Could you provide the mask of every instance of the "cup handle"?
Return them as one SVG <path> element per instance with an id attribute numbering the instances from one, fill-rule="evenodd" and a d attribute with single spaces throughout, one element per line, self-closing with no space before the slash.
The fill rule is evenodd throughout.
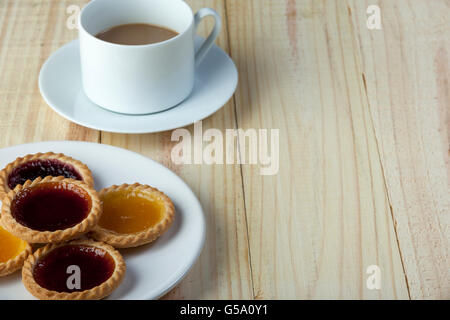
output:
<path id="1" fill-rule="evenodd" d="M 199 25 L 203 18 L 207 16 L 212 16 L 215 20 L 215 24 L 213 30 L 197 51 L 196 50 L 195 57 L 195 66 L 198 67 L 201 63 L 208 52 L 211 48 L 214 43 L 220 32 L 222 23 L 221 22 L 221 18 L 219 14 L 214 10 L 210 8 L 202 8 L 195 14 L 194 19 L 194 29 L 196 34 Z"/>

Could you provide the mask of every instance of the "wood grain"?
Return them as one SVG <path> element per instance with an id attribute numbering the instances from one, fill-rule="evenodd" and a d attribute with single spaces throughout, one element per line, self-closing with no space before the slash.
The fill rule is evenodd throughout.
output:
<path id="1" fill-rule="evenodd" d="M 0 143 L 0 147 L 4 147 L 27 142 L 47 140 L 81 140 L 98 142 L 100 135 L 98 131 L 85 128 L 72 123 L 62 118 L 49 108 L 41 97 L 38 86 L 38 79 L 40 68 L 50 54 L 69 41 L 77 37 L 77 31 L 66 28 L 66 8 L 71 4 L 80 4 L 82 1 L 30 0 L 25 1 L 3 0 L 0 3 Z"/>
<path id="2" fill-rule="evenodd" d="M 256 298 L 313 298 L 408 299 L 408 293 L 394 230 L 373 128 L 359 66 L 357 62 L 353 28 L 345 1 L 248 1 L 228 0 L 227 5 L 229 20 L 232 57 L 238 65 L 241 82 L 236 95 L 238 126 L 242 128 L 280 128 L 280 170 L 277 176 L 260 176 L 258 168 L 244 165 L 243 172 L 246 208 L 249 222 L 249 235 L 254 287 Z M 366 269 L 371 265 L 378 265 L 382 272 L 381 290 L 369 290 L 366 286 Z"/>
<path id="3" fill-rule="evenodd" d="M 61 46 L 77 37 L 77 30 L 67 28 L 68 6 L 73 5 L 83 6 L 88 0 L 0 0 L 0 147 L 42 140 L 79 140 L 99 142 L 127 148 L 159 161 L 182 177 L 199 197 L 206 214 L 208 231 L 205 249 L 192 271 L 164 299 L 315 299 L 450 299 L 450 199 L 448 189 L 450 179 L 449 54 L 449 0 L 397 0 L 188 0 L 194 11 L 202 7 L 212 7 L 221 14 L 224 25 L 217 44 L 231 54 L 239 69 L 240 81 L 236 95 L 219 111 L 202 122 L 203 129 L 280 129 L 280 170 L 275 176 L 260 176 L 260 165 L 174 165 L 170 157 L 172 148 L 171 131 L 154 134 L 134 135 L 114 134 L 88 129 L 69 122 L 48 108 L 38 91 L 38 73 L 44 61 Z M 382 30 L 368 30 L 366 26 L 367 8 L 371 3 L 381 6 Z M 380 266 L 382 282 L 380 290 L 368 290 L 366 269 L 372 265 Z M 213 23 L 209 18 L 201 27 L 200 33 L 205 36 Z M 186 128 L 193 134 L 193 125 Z"/>
<path id="4" fill-rule="evenodd" d="M 450 1 L 370 1 L 370 3 L 380 5 L 383 25 L 381 31 L 370 31 L 365 26 L 364 14 L 368 5 L 368 1 L 352 1 L 353 17 L 357 34 L 358 45 L 361 49 L 362 73 L 367 87 L 368 99 L 385 174 L 389 198 L 410 292 L 411 299 L 450 299 L 450 199 L 449 194 L 450 170 L 449 151 L 450 117 L 449 113 L 450 99 L 449 69 L 450 39 Z"/>

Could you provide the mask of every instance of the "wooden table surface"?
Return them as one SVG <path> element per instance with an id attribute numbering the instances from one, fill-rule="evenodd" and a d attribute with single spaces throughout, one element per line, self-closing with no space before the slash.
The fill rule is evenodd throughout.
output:
<path id="1" fill-rule="evenodd" d="M 280 130 L 280 169 L 276 176 L 261 176 L 257 165 L 174 165 L 171 160 L 171 132 L 139 135 L 114 134 L 88 129 L 65 120 L 49 108 L 41 97 L 37 81 L 40 68 L 51 53 L 77 36 L 77 30 L 67 28 L 69 5 L 83 6 L 88 0 L 0 0 L 0 147 L 43 140 L 83 140 L 113 145 L 139 152 L 164 164 L 184 179 L 198 196 L 205 210 L 208 230 L 204 251 L 192 271 L 165 299 L 209 299 L 450 299 L 450 203 L 449 190 L 450 86 L 449 82 L 450 30 L 450 1 L 446 0 L 188 0 L 192 8 L 212 7 L 222 15 L 224 24 L 217 44 L 230 54 L 238 67 L 240 80 L 236 94 L 221 110 L 203 121 L 203 129 L 263 128 Z M 381 8 L 382 30 L 369 30 L 366 25 L 367 9 L 373 3 Z M 381 289 L 371 290 L 367 286 L 367 267 L 377 265 L 381 271 Z M 210 20 L 202 25 L 201 34 L 205 35 L 211 26 Z"/>

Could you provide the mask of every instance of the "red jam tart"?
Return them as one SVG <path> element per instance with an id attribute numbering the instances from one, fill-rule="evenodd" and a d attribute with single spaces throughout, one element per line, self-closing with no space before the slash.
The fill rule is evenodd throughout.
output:
<path id="1" fill-rule="evenodd" d="M 101 214 L 101 205 L 96 191 L 81 181 L 59 177 L 48 177 L 43 179 L 39 177 L 33 181 L 26 181 L 24 185 L 20 185 L 6 195 L 3 199 L 2 213 L 0 222 L 10 233 L 30 243 L 41 243 L 58 242 L 72 239 L 90 231 L 97 223 Z"/>
<path id="2" fill-rule="evenodd" d="M 120 283 L 124 276 L 126 268 L 125 263 L 120 253 L 109 245 L 91 240 L 79 240 L 65 244 L 47 245 L 28 258 L 23 267 L 22 276 L 23 282 L 28 291 L 36 297 L 40 299 L 63 300 L 86 300 L 101 299 L 109 295 Z"/>
<path id="3" fill-rule="evenodd" d="M 14 189 L 17 185 L 22 185 L 28 180 L 32 181 L 39 177 L 43 178 L 47 176 L 51 176 L 55 177 L 62 176 L 62 177 L 82 181 L 91 186 L 93 186 L 93 180 L 91 172 L 87 166 L 81 162 L 63 154 L 57 154 L 51 152 L 47 153 L 39 153 L 25 156 L 25 157 L 18 158 L 13 162 L 7 165 L 0 173 L 0 199 L 2 199 L 9 191 Z"/>

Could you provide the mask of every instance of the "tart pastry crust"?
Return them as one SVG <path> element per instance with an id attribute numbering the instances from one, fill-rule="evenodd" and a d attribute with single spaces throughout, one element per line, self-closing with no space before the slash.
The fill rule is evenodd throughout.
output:
<path id="1" fill-rule="evenodd" d="M 20 269 L 23 265 L 25 261 L 32 252 L 32 248 L 31 247 L 27 242 L 24 249 L 16 256 L 5 262 L 0 262 L 0 277 L 2 277 L 10 274 Z"/>
<path id="2" fill-rule="evenodd" d="M 33 254 L 28 257 L 24 264 L 22 271 L 22 281 L 27 290 L 34 296 L 42 300 L 99 300 L 109 295 L 119 286 L 125 275 L 126 269 L 126 265 L 124 260 L 120 253 L 111 246 L 101 242 L 97 242 L 89 239 L 85 239 L 81 240 L 77 240 L 66 243 L 54 244 L 49 244 L 39 249 Z M 34 267 L 40 258 L 44 257 L 54 249 L 69 245 L 83 245 L 90 246 L 102 249 L 108 253 L 114 260 L 115 266 L 113 273 L 106 281 L 91 289 L 82 291 L 70 292 L 60 292 L 49 290 L 39 285 L 36 281 L 33 274 Z"/>
<path id="3" fill-rule="evenodd" d="M 95 239 L 109 244 L 117 248 L 127 248 L 140 246 L 154 241 L 168 229 L 174 221 L 175 215 L 175 211 L 174 206 L 169 197 L 157 189 L 147 185 L 142 185 L 138 183 L 131 185 L 127 184 L 117 185 L 102 189 L 99 193 L 99 197 L 101 201 L 106 194 L 119 191 L 128 191 L 139 192 L 139 196 L 147 196 L 153 200 L 156 198 L 160 201 L 164 208 L 163 212 L 163 216 L 157 224 L 141 231 L 133 233 L 120 233 L 104 228 L 99 225 L 98 224 L 89 235 Z"/>
<path id="4" fill-rule="evenodd" d="M 81 177 L 83 182 L 92 187 L 94 186 L 94 182 L 92 174 L 89 168 L 85 164 L 78 160 L 72 158 L 61 153 L 46 152 L 48 153 L 39 153 L 26 155 L 26 156 L 17 158 L 16 160 L 8 164 L 4 169 L 0 171 L 0 200 L 8 194 L 11 190 L 8 185 L 8 179 L 13 170 L 21 165 L 25 164 L 32 161 L 39 160 L 57 160 L 65 164 L 70 164 L 78 172 Z"/>
<path id="5" fill-rule="evenodd" d="M 80 181 L 62 177 L 54 177 L 48 176 L 44 178 L 38 178 L 33 181 L 27 180 L 24 185 L 18 185 L 15 189 L 10 191 L 2 200 L 2 207 L 0 219 L 0 225 L 12 234 L 30 243 L 52 243 L 65 241 L 74 239 L 90 231 L 95 227 L 99 220 L 102 212 L 102 207 L 97 192 L 91 187 Z M 11 212 L 11 205 L 16 196 L 24 189 L 33 187 L 47 182 L 51 182 L 74 185 L 82 189 L 88 194 L 91 201 L 90 209 L 85 218 L 72 227 L 61 230 L 51 231 L 40 231 L 32 229 L 21 224 L 14 218 Z"/>

